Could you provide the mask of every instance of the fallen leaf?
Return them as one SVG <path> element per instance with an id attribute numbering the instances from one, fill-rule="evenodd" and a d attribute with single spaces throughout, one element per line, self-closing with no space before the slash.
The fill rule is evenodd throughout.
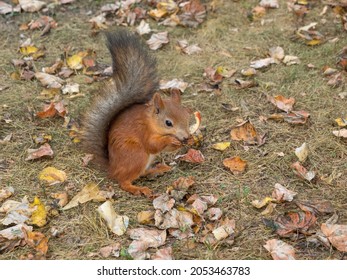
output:
<path id="1" fill-rule="evenodd" d="M 301 210 L 305 211 L 309 211 L 315 214 L 315 215 L 328 213 L 332 213 L 334 212 L 334 208 L 331 202 L 329 201 L 312 200 L 310 201 L 295 201 L 295 203 Z"/>
<path id="2" fill-rule="evenodd" d="M 0 191 L 0 202 L 1 202 L 13 195 L 14 191 L 14 188 L 12 187 L 4 187 L 6 188 L 1 188 Z"/>
<path id="3" fill-rule="evenodd" d="M 231 142 L 218 142 L 220 143 L 216 143 L 211 146 L 212 148 L 216 150 L 223 151 L 227 149 L 229 146 L 230 148 Z"/>
<path id="4" fill-rule="evenodd" d="M 193 212 L 199 214 L 197 215 L 202 216 L 205 211 L 206 211 L 208 207 L 206 202 L 204 201 L 199 197 L 197 197 L 191 204 Z"/>
<path id="5" fill-rule="evenodd" d="M 152 34 L 151 38 L 145 42 L 149 45 L 149 49 L 156 50 L 160 48 L 165 44 L 169 43 L 168 34 L 168 33 L 166 30 L 165 32 L 155 33 L 157 34 Z"/>
<path id="6" fill-rule="evenodd" d="M 61 183 L 65 182 L 67 179 L 66 173 L 53 167 L 48 167 L 44 169 L 39 173 L 38 179 L 46 184 L 50 186 Z"/>
<path id="7" fill-rule="evenodd" d="M 25 240 L 28 245 L 32 247 L 37 251 L 44 255 L 47 253 L 48 249 L 48 237 L 46 237 L 43 233 L 39 232 L 27 231 L 24 229 Z"/>
<path id="8" fill-rule="evenodd" d="M 283 120 L 289 123 L 294 124 L 305 124 L 307 121 L 310 115 L 308 112 L 302 111 L 293 111 L 289 113 L 283 113 L 273 114 L 268 117 L 268 119 L 276 120 L 277 121 L 281 121 Z"/>
<path id="9" fill-rule="evenodd" d="M 221 209 L 219 208 L 209 208 L 206 213 L 208 218 L 210 221 L 214 221 L 219 220 L 222 216 L 223 213 Z"/>
<path id="10" fill-rule="evenodd" d="M 154 220 L 154 211 L 142 211 L 138 213 L 137 218 L 138 223 L 143 224 L 151 224 Z"/>
<path id="11" fill-rule="evenodd" d="M 278 47 L 273 47 L 269 49 L 269 53 L 270 57 L 271 57 L 278 61 L 282 61 L 285 56 L 284 51 L 282 47 L 276 46 Z"/>
<path id="12" fill-rule="evenodd" d="M 112 205 L 111 201 L 108 200 L 101 205 L 97 208 L 97 211 L 100 215 L 106 222 L 108 227 L 110 228 L 113 233 L 119 236 L 123 235 L 126 231 L 129 223 L 129 218 L 126 216 L 122 216 L 117 214 L 114 209 Z"/>
<path id="13" fill-rule="evenodd" d="M 148 248 L 157 248 L 165 244 L 166 238 L 166 231 L 164 230 L 162 231 L 154 229 L 137 228 L 129 230 L 129 234 L 130 238 L 134 240 L 129 246 L 128 253 L 135 259 L 145 259 L 147 255 L 145 252 Z"/>
<path id="14" fill-rule="evenodd" d="M 23 46 L 22 48 L 21 46 L 19 50 L 21 54 L 25 56 L 29 56 L 38 52 L 39 50 L 40 49 L 35 46 L 31 45 L 27 46 Z"/>
<path id="15" fill-rule="evenodd" d="M 274 187 L 274 190 L 272 194 L 272 198 L 274 199 L 278 202 L 283 202 L 287 201 L 289 202 L 293 200 L 294 196 L 298 195 L 297 194 L 296 192 L 292 191 L 289 190 L 280 184 L 276 183 Z"/>
<path id="16" fill-rule="evenodd" d="M 276 204 L 270 202 L 266 207 L 261 213 L 261 215 L 266 216 L 271 215 L 273 212 L 276 206 Z"/>
<path id="17" fill-rule="evenodd" d="M 234 234 L 235 225 L 235 221 L 226 219 L 222 225 L 212 231 L 213 236 L 215 237 L 217 241 L 219 241 L 227 238 Z"/>
<path id="18" fill-rule="evenodd" d="M 241 74 L 246 77 L 250 77 L 256 75 L 257 72 L 256 69 L 252 68 L 247 68 L 249 69 L 245 69 L 241 70 Z"/>
<path id="19" fill-rule="evenodd" d="M 191 163 L 203 163 L 205 159 L 202 153 L 198 150 L 193 149 L 189 149 L 187 153 L 183 155 L 176 156 L 175 160 L 176 159 L 180 159 L 181 161 L 185 161 Z"/>
<path id="20" fill-rule="evenodd" d="M 347 129 L 339 129 L 341 130 L 336 130 L 332 132 L 335 136 L 345 138 L 347 138 Z"/>
<path id="21" fill-rule="evenodd" d="M 270 239 L 272 240 L 268 240 L 264 246 L 265 249 L 270 252 L 271 255 L 274 260 L 295 260 L 295 248 L 290 245 L 280 240 L 276 239 Z"/>
<path id="22" fill-rule="evenodd" d="M 89 22 L 92 23 L 92 28 L 97 30 L 100 29 L 107 29 L 106 20 L 106 15 L 105 13 L 101 13 L 101 14 L 90 19 Z"/>
<path id="23" fill-rule="evenodd" d="M 119 257 L 120 253 L 121 245 L 120 243 L 116 243 L 111 245 L 110 245 L 100 248 L 99 252 L 100 254 L 103 258 L 107 258 L 111 256 L 118 257 Z"/>
<path id="24" fill-rule="evenodd" d="M 194 111 L 195 123 L 189 127 L 189 132 L 190 134 L 194 134 L 199 128 L 201 124 L 201 116 L 200 112 L 196 111 L 195 113 Z"/>
<path id="25" fill-rule="evenodd" d="M 136 32 L 140 35 L 148 34 L 152 31 L 149 25 L 145 20 L 141 20 L 140 24 L 136 27 Z"/>
<path id="26" fill-rule="evenodd" d="M 236 175 L 240 174 L 244 172 L 247 166 L 247 161 L 242 160 L 239 156 L 237 156 L 233 157 L 227 158 L 223 160 L 223 165 L 228 168 L 229 168 L 232 173 Z"/>
<path id="27" fill-rule="evenodd" d="M 85 58 L 88 54 L 88 52 L 86 51 L 80 51 L 82 52 L 78 52 L 78 53 L 71 56 L 66 59 L 66 62 L 69 68 L 73 70 L 78 70 L 83 68 L 83 58 Z"/>
<path id="28" fill-rule="evenodd" d="M 339 127 L 343 127 L 347 126 L 347 117 L 345 118 L 339 118 L 335 119 L 335 121 L 338 125 Z"/>
<path id="29" fill-rule="evenodd" d="M 79 84 L 75 83 L 68 83 L 61 88 L 63 94 L 68 94 L 79 93 Z"/>
<path id="30" fill-rule="evenodd" d="M 303 233 L 305 234 L 309 229 L 311 227 L 315 224 L 317 219 L 315 215 L 311 212 L 307 211 L 308 212 L 289 212 L 283 215 L 278 216 L 274 221 L 274 222 L 276 229 L 276 233 L 282 237 L 289 237 L 294 234 L 299 233 Z"/>
<path id="31" fill-rule="evenodd" d="M 172 198 L 170 198 L 168 194 L 162 194 L 162 195 L 158 197 L 153 200 L 153 205 L 155 209 L 160 210 L 164 213 L 170 210 L 174 206 L 175 202 L 176 201 Z"/>
<path id="32" fill-rule="evenodd" d="M 14 12 L 13 11 L 13 9 L 12 5 L 9 4 L 2 1 L 0 1 L 0 14 L 4 15 L 10 13 Z"/>
<path id="33" fill-rule="evenodd" d="M 63 209 L 63 210 L 67 210 L 92 200 L 101 202 L 106 201 L 107 198 L 103 192 L 99 190 L 99 186 L 94 183 L 89 183 L 75 196 L 71 199 L 71 200 Z"/>
<path id="34" fill-rule="evenodd" d="M 41 146 L 37 149 L 29 149 L 27 150 L 28 156 L 25 160 L 27 161 L 37 159 L 43 157 L 48 157 L 52 158 L 54 153 L 53 152 L 53 151 L 48 143 L 45 143 L 45 144 Z"/>
<path id="35" fill-rule="evenodd" d="M 296 56 L 286 55 L 283 60 L 283 63 L 289 66 L 290 65 L 299 64 L 301 63 L 300 59 Z"/>
<path id="36" fill-rule="evenodd" d="M 30 208 L 29 203 L 26 197 L 24 197 L 21 202 L 14 201 L 12 200 L 8 200 L 3 203 L 0 209 L 0 212 L 5 212 L 6 216 L 2 219 L 0 221 L 3 225 L 18 224 L 22 224 L 26 222 L 30 217 L 32 213 L 33 210 Z"/>
<path id="37" fill-rule="evenodd" d="M 301 146 L 295 149 L 295 154 L 298 158 L 300 162 L 305 162 L 308 156 L 309 152 L 309 151 L 307 143 L 303 143 Z"/>
<path id="38" fill-rule="evenodd" d="M 292 98 L 287 98 L 281 95 L 277 95 L 273 97 L 272 96 L 268 96 L 269 101 L 273 104 L 278 108 L 288 113 L 288 112 L 292 111 L 294 103 L 295 103 L 295 99 L 291 97 Z"/>
<path id="39" fill-rule="evenodd" d="M 58 101 L 60 102 L 52 102 L 48 105 L 45 105 L 43 109 L 43 111 L 37 112 L 37 114 L 36 115 L 41 118 L 48 118 L 53 117 L 57 114 L 62 117 L 63 117 L 67 114 L 67 110 L 64 105 L 63 101 Z"/>
<path id="40" fill-rule="evenodd" d="M 260 6 L 257 6 L 253 8 L 251 14 L 249 16 L 250 20 L 253 21 L 261 19 L 266 13 L 266 9 L 265 8 Z"/>
<path id="41" fill-rule="evenodd" d="M 188 83 L 183 81 L 183 80 L 178 79 L 174 79 L 169 81 L 165 80 L 161 80 L 160 83 L 159 87 L 160 89 L 166 91 L 164 90 L 178 89 L 183 93 L 188 86 Z"/>
<path id="42" fill-rule="evenodd" d="M 195 181 L 193 176 L 188 176 L 190 177 L 181 177 L 174 181 L 172 184 L 175 189 L 184 190 L 186 190 L 193 185 L 194 185 Z"/>
<path id="43" fill-rule="evenodd" d="M 200 0 L 189 0 L 182 8 L 182 12 L 179 16 L 178 14 L 179 23 L 184 26 L 196 28 L 197 26 L 203 22 L 206 16 L 206 10 L 205 5 L 201 4 Z"/>
<path id="44" fill-rule="evenodd" d="M 232 140 L 240 141 L 244 140 L 245 144 L 251 145 L 259 143 L 258 142 L 258 136 L 254 126 L 252 124 L 248 119 L 247 121 L 243 122 L 240 124 L 231 129 L 230 134 Z"/>
<path id="45" fill-rule="evenodd" d="M 176 228 L 185 228 L 190 227 L 194 225 L 193 215 L 192 213 L 185 210 L 181 211 L 178 210 L 174 208 L 163 214 L 160 210 L 156 210 L 154 218 L 155 220 L 155 226 L 161 229 Z"/>
<path id="46" fill-rule="evenodd" d="M 248 81 L 240 79 L 235 79 L 235 82 L 237 86 L 237 89 L 242 89 L 254 87 L 258 85 L 259 84 L 255 81 L 253 80 L 248 80 Z"/>
<path id="47" fill-rule="evenodd" d="M 46 225 L 47 221 L 47 213 L 45 207 L 45 206 L 40 200 L 38 197 L 35 197 L 33 203 L 30 204 L 30 208 L 33 209 L 33 210 L 29 223 L 35 225 L 39 227 Z"/>
<path id="48" fill-rule="evenodd" d="M 252 205 L 258 209 L 262 208 L 270 203 L 275 201 L 275 199 L 270 197 L 265 197 L 264 199 L 260 201 L 258 200 L 253 200 L 251 203 Z"/>
<path id="49" fill-rule="evenodd" d="M 268 57 L 270 58 L 266 58 L 254 61 L 251 62 L 250 67 L 255 69 L 259 69 L 267 67 L 271 64 L 276 64 L 276 60 L 272 57 Z"/>
<path id="50" fill-rule="evenodd" d="M 68 194 L 67 192 L 63 192 L 61 193 L 52 193 L 50 196 L 55 199 L 56 199 L 58 204 L 60 207 L 64 207 L 68 202 Z"/>
<path id="51" fill-rule="evenodd" d="M 347 252 L 347 225 L 330 224 L 324 223 L 321 226 L 321 230 L 331 243 L 336 249 L 342 252 Z"/>
<path id="52" fill-rule="evenodd" d="M 36 74 L 35 72 L 35 77 L 40 81 L 42 85 L 48 88 L 61 88 L 65 81 L 56 76 L 41 72 L 37 72 Z"/>
<path id="53" fill-rule="evenodd" d="M 84 158 L 83 156 L 82 159 L 82 166 L 84 167 L 88 166 L 89 162 L 93 160 L 94 158 L 94 154 L 85 154 Z"/>
<path id="54" fill-rule="evenodd" d="M 184 53 L 189 55 L 196 54 L 202 52 L 202 50 L 197 44 L 189 45 L 187 40 L 179 40 L 178 43 L 178 49 L 182 51 Z"/>
<path id="55" fill-rule="evenodd" d="M 27 12 L 35 12 L 39 11 L 44 7 L 46 6 L 46 3 L 42 1 L 34 0 L 18 0 L 19 3 L 22 9 Z"/>
<path id="56" fill-rule="evenodd" d="M 179 240 L 187 239 L 191 237 L 194 237 L 194 235 L 191 230 L 192 229 L 184 229 L 184 232 L 178 229 L 168 229 L 169 234 L 174 237 L 178 239 Z"/>
<path id="57" fill-rule="evenodd" d="M 296 162 L 291 165 L 291 166 L 295 174 L 304 179 L 305 179 L 310 182 L 311 181 L 313 180 L 315 176 L 315 172 L 313 171 L 306 171 L 308 170 L 299 163 L 301 162 Z"/>
<path id="58" fill-rule="evenodd" d="M 212 67 L 208 67 L 204 69 L 206 70 L 205 71 L 203 75 L 208 78 L 211 84 L 215 85 L 221 83 L 223 79 L 223 77 L 219 72 L 218 74 L 217 69 L 215 69 Z"/>
<path id="59" fill-rule="evenodd" d="M 151 256 L 151 260 L 173 260 L 172 253 L 172 248 L 170 247 L 167 247 L 159 249 L 156 253 Z"/>
<path id="60" fill-rule="evenodd" d="M 24 231 L 32 231 L 32 227 L 24 224 L 19 224 L 8 228 L 6 228 L 0 231 L 0 251 L 1 255 L 3 253 L 12 251 L 15 247 L 20 246 L 22 246 L 26 244 L 24 240 L 25 234 L 24 236 Z"/>

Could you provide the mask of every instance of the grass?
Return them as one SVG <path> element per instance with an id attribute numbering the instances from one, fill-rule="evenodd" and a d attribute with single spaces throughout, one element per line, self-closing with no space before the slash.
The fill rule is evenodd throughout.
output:
<path id="1" fill-rule="evenodd" d="M 193 189 L 197 194 L 216 194 L 219 198 L 217 205 L 228 217 L 236 219 L 236 237 L 233 245 L 220 244 L 214 248 L 200 243 L 194 250 L 189 249 L 188 241 L 171 240 L 173 247 L 173 256 L 177 259 L 271 259 L 263 246 L 267 240 L 278 237 L 263 225 L 261 213 L 250 205 L 250 201 L 270 195 L 275 183 L 280 183 L 297 192 L 299 199 L 322 199 L 331 201 L 339 215 L 339 224 L 347 224 L 347 183 L 347 141 L 335 137 L 330 131 L 337 129 L 333 119 L 347 116 L 346 101 L 339 98 L 338 93 L 346 90 L 346 84 L 339 88 L 330 88 L 320 69 L 326 65 L 335 68 L 337 54 L 347 43 L 346 34 L 329 10 L 324 17 L 328 21 L 323 25 L 319 15 L 323 6 L 318 2 L 305 19 L 305 24 L 319 21 L 318 28 L 328 39 L 339 37 L 338 42 L 312 47 L 291 39 L 297 25 L 292 14 L 287 12 L 285 1 L 281 1 L 281 9 L 269 10 L 264 18 L 264 26 L 259 21 L 250 23 L 246 14 L 259 1 L 238 1 L 220 0 L 215 11 L 209 13 L 205 22 L 198 29 L 168 28 L 171 43 L 155 53 L 161 78 L 165 79 L 180 78 L 192 84 L 184 94 L 183 100 L 186 105 L 202 112 L 204 131 L 204 140 L 200 149 L 206 158 L 205 163 L 197 166 L 180 162 L 172 172 L 154 180 L 141 179 L 138 184 L 148 186 L 158 192 L 163 192 L 168 184 L 181 176 L 195 176 L 197 182 Z M 36 69 L 51 65 L 69 45 L 73 51 L 94 49 L 100 62 L 111 63 L 102 35 L 92 36 L 87 11 L 91 9 L 93 16 L 105 1 L 78 1 L 63 12 L 58 9 L 54 11 L 54 17 L 60 25 L 47 36 L 41 38 L 38 31 L 19 31 L 17 26 L 34 18 L 38 15 L 25 13 L 10 17 L 0 17 L 0 28 L 5 31 L 0 33 L 0 85 L 10 87 L 0 92 L 1 110 L 0 139 L 13 132 L 13 139 L 1 148 L 1 158 L 7 162 L 8 168 L 0 171 L 1 187 L 12 186 L 16 192 L 13 199 L 20 200 L 26 195 L 31 201 L 37 194 L 48 206 L 52 201 L 48 194 L 68 188 L 71 197 L 90 181 L 99 183 L 100 189 L 112 185 L 116 191 L 115 210 L 130 217 L 130 227 L 137 227 L 136 216 L 139 211 L 151 209 L 151 201 L 132 196 L 119 189 L 116 183 L 109 180 L 102 171 L 81 165 L 82 152 L 79 145 L 72 143 L 60 118 L 42 120 L 35 118 L 35 112 L 41 110 L 43 102 L 36 98 L 42 89 L 38 81 L 14 81 L 8 77 L 14 69 L 10 62 L 12 58 L 19 58 L 18 50 L 20 34 L 31 37 L 36 44 L 47 48 L 46 57 L 35 62 Z M 118 240 L 125 249 L 130 242 L 126 236 L 114 237 L 96 212 L 99 203 L 90 202 L 50 218 L 48 224 L 39 230 L 49 236 L 53 227 L 62 234 L 50 238 L 47 259 L 83 259 L 100 258 L 94 254 L 102 247 Z M 197 91 L 197 85 L 203 82 L 203 70 L 209 66 L 222 66 L 239 70 L 249 67 L 250 61 L 265 57 L 268 49 L 274 46 L 282 46 L 287 54 L 299 56 L 302 64 L 292 66 L 274 65 L 265 70 L 260 70 L 255 78 L 260 85 L 256 88 L 237 90 L 233 85 L 233 77 L 222 82 L 220 96 Z M 301 127 L 270 121 L 263 122 L 258 118 L 277 112 L 267 100 L 266 95 L 282 94 L 296 99 L 295 108 L 309 111 L 311 115 L 309 122 Z M 244 118 L 249 118 L 260 133 L 268 133 L 266 145 L 244 149 L 241 143 L 233 142 L 231 148 L 222 153 L 209 148 L 213 143 L 229 140 L 230 128 Z M 319 179 L 314 183 L 304 182 L 293 174 L 290 166 L 296 159 L 293 151 L 306 141 L 310 148 L 309 160 L 304 164 L 317 172 L 317 177 L 330 176 L 331 182 Z M 24 161 L 27 148 L 36 148 L 30 137 L 40 132 L 44 132 L 53 136 L 51 145 L 56 154 L 53 160 Z M 82 112 L 87 109 L 90 97 L 98 91 L 99 83 L 86 84 L 82 74 L 76 74 L 71 80 L 81 82 L 81 91 L 86 97 L 70 101 L 68 105 L 70 116 L 78 120 Z M 294 246 L 300 259 L 333 259 L 342 257 L 339 251 L 308 247 L 304 237 L 301 241 L 285 240 Z M 46 166 L 53 166 L 68 173 L 68 181 L 65 185 L 43 188 L 37 178 L 38 173 Z M 248 170 L 237 177 L 223 168 L 222 159 L 237 155 L 248 161 Z M 191 43 L 196 43 L 204 50 L 201 54 L 189 56 L 179 53 L 175 48 L 176 40 L 186 39 Z M 31 251 L 29 247 L 23 247 L 1 255 L 0 259 L 17 259 Z M 279 205 L 271 217 L 291 209 L 291 205 Z M 223 109 L 221 103 L 228 103 L 241 109 L 233 113 Z M 164 29 L 151 20 L 150 24 L 153 29 Z M 311 70 L 306 67 L 309 62 L 317 67 Z M 164 155 L 165 160 L 171 160 L 175 155 Z M 321 216 L 318 221 L 323 223 L 328 216 Z M 11 123 L 5 123 L 4 119 L 12 119 Z M 283 158 L 277 155 L 283 151 Z"/>

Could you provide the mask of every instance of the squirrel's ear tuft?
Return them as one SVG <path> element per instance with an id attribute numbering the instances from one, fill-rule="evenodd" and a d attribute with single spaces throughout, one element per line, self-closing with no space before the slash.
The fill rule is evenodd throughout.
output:
<path id="1" fill-rule="evenodd" d="M 155 110 L 157 114 L 163 109 L 164 109 L 164 103 L 161 97 L 160 93 L 155 93 L 153 97 L 153 103 Z"/>
<path id="2" fill-rule="evenodd" d="M 181 103 L 181 93 L 179 89 L 175 88 L 174 88 L 172 89 L 171 90 L 171 99 L 175 102 L 179 104 Z"/>

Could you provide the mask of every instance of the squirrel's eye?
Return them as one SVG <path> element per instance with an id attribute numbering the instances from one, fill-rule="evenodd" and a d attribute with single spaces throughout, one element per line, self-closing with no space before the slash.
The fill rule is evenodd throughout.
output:
<path id="1" fill-rule="evenodd" d="M 170 120 L 166 120 L 165 122 L 166 126 L 171 127 L 173 126 L 173 124 Z"/>

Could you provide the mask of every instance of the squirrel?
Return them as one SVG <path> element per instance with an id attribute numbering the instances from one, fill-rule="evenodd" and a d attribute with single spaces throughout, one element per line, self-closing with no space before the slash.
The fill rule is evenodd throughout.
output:
<path id="1" fill-rule="evenodd" d="M 158 91 L 158 81 L 155 58 L 150 55 L 138 36 L 127 31 L 121 30 L 113 33 L 106 33 L 107 46 L 112 58 L 112 66 L 113 72 L 111 81 L 103 86 L 100 93 L 92 100 L 91 104 L 84 117 L 82 133 L 82 140 L 86 152 L 94 154 L 96 161 L 107 167 L 110 178 L 116 180 L 122 189 L 135 195 L 144 195 L 148 197 L 153 197 L 152 191 L 147 187 L 134 186 L 132 182 L 142 176 L 157 174 L 167 171 L 171 168 L 164 164 L 150 168 L 155 156 L 163 151 L 173 151 L 179 149 L 190 138 L 189 127 L 190 110 L 181 104 L 180 90 L 172 90 L 170 98 L 162 98 Z"/>

